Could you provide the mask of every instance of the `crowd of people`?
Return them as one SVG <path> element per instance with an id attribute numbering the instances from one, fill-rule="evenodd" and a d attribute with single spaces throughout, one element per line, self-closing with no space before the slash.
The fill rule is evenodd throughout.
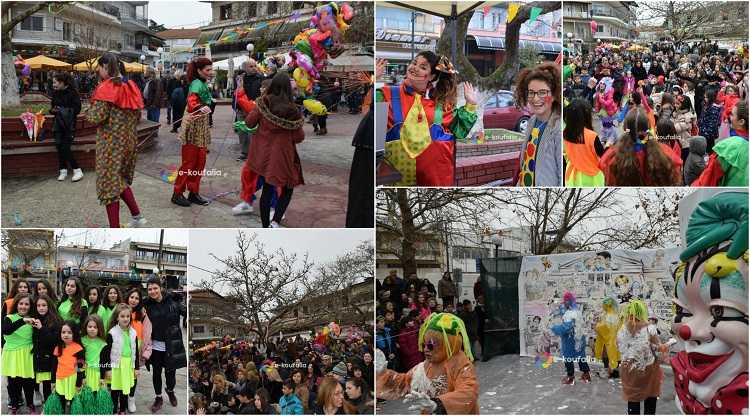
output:
<path id="1" fill-rule="evenodd" d="M 614 45 L 600 42 L 587 53 L 568 55 L 564 61 L 565 129 L 563 133 L 565 184 L 571 186 L 748 186 L 748 67 L 747 44 L 737 50 L 721 50 L 715 42 L 654 42 L 647 45 Z"/>
<path id="2" fill-rule="evenodd" d="M 300 336 L 264 343 L 247 342 L 226 337 L 219 341 L 193 350 L 190 362 L 190 376 L 189 383 L 191 392 L 189 414 L 374 414 L 374 371 L 371 327 L 346 338 L 335 337 L 333 333 L 319 334 L 312 340 L 305 340 Z"/>
<path id="3" fill-rule="evenodd" d="M 487 361 L 489 357 L 484 352 L 486 314 L 483 289 L 479 278 L 474 286 L 475 303 L 468 299 L 460 300 L 458 296 L 458 290 L 450 272 L 445 272 L 436 287 L 429 279 L 419 279 L 416 274 L 412 274 L 405 279 L 400 278 L 394 269 L 381 281 L 377 281 L 377 293 L 378 299 L 376 325 L 376 345 L 384 354 L 388 362 L 388 368 L 397 371 L 406 372 L 425 359 L 423 352 L 419 350 L 418 341 L 420 328 L 433 313 L 450 313 L 461 319 L 465 326 L 473 355 L 478 360 Z"/>
<path id="4" fill-rule="evenodd" d="M 75 413 L 76 398 L 88 389 L 111 406 L 111 415 L 137 412 L 135 397 L 140 370 L 144 367 L 151 372 L 155 398 L 149 410 L 157 414 L 163 406 L 162 373 L 166 383 L 165 392 L 172 407 L 177 406 L 176 383 L 176 370 L 187 365 L 179 317 L 187 315 L 180 295 L 164 290 L 160 277 L 153 275 L 148 278 L 145 295 L 141 287 L 97 286 L 84 286 L 77 277 L 64 279 L 61 297 L 45 279 L 32 284 L 23 278 L 15 280 L 2 307 L 2 374 L 7 382 L 8 413 L 15 414 L 25 405 L 30 414 L 39 414 L 43 407 L 45 414 Z M 84 408 L 84 414 L 94 411 Z"/>

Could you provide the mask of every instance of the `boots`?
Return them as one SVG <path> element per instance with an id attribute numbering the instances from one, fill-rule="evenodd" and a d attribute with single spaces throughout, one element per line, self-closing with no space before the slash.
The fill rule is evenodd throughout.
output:
<path id="1" fill-rule="evenodd" d="M 197 193 L 190 192 L 188 197 L 188 201 L 195 204 L 202 205 L 204 206 L 209 204 L 210 202 L 204 199 Z"/>
<path id="2" fill-rule="evenodd" d="M 186 199 L 182 193 L 178 193 L 174 192 L 172 198 L 171 197 L 171 202 L 177 205 L 185 207 L 189 207 L 191 205 L 189 201 Z"/>

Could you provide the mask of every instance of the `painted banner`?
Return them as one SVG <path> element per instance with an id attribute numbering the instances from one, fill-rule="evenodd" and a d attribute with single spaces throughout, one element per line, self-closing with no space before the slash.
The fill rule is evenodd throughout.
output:
<path id="1" fill-rule="evenodd" d="M 594 328 L 598 318 L 603 313 L 601 303 L 606 296 L 612 297 L 618 305 L 626 304 L 633 298 L 640 297 L 649 307 L 649 315 L 658 317 L 658 328 L 663 342 L 669 338 L 669 331 L 673 318 L 672 302 L 674 285 L 673 272 L 678 266 L 680 248 L 663 249 L 595 251 L 523 257 L 519 278 L 519 303 L 520 355 L 535 356 L 549 352 L 553 357 L 558 355 L 560 338 L 552 334 L 549 328 L 560 321 L 558 312 L 564 291 L 570 291 L 574 293 L 582 315 L 587 336 L 587 356 L 594 357 L 595 332 Z"/>

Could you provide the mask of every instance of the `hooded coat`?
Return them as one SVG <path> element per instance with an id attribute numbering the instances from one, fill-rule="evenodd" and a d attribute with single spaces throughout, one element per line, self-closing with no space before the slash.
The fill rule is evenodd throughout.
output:
<path id="1" fill-rule="evenodd" d="M 694 136 L 689 139 L 689 148 L 690 152 L 685 161 L 683 172 L 684 180 L 686 185 L 690 185 L 693 181 L 699 177 L 705 168 L 706 163 L 704 158 L 706 154 L 707 143 L 705 138 L 701 136 Z"/>

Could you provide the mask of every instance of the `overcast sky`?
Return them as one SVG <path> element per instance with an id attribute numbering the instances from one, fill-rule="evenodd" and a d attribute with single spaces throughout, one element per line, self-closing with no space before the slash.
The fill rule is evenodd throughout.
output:
<path id="1" fill-rule="evenodd" d="M 310 261 L 321 264 L 331 260 L 347 251 L 356 247 L 361 241 L 368 240 L 372 241 L 373 235 L 372 230 L 346 229 L 297 230 L 285 229 L 262 230 L 244 230 L 248 233 L 257 233 L 260 240 L 265 244 L 268 251 L 273 251 L 282 247 L 285 251 L 302 254 L 308 251 Z M 236 250 L 236 244 L 235 240 L 238 230 L 226 229 L 228 230 L 191 230 L 190 235 L 190 243 L 188 259 L 190 266 L 188 272 L 190 286 L 196 286 L 199 282 L 210 278 L 210 273 L 197 269 L 216 270 L 221 264 L 211 257 L 211 253 L 223 258 L 234 254 Z"/>
<path id="2" fill-rule="evenodd" d="M 159 243 L 160 233 L 160 229 L 56 229 L 56 235 L 62 235 L 61 245 L 88 245 L 97 248 L 111 248 L 113 244 L 129 238 L 133 241 L 142 242 Z M 184 229 L 165 229 L 164 236 L 164 244 L 183 246 L 188 246 L 188 230 Z"/>
<path id="3" fill-rule="evenodd" d="M 149 19 L 153 20 L 158 24 L 163 24 L 167 29 L 194 28 L 207 25 L 211 20 L 211 5 L 205 2 L 193 1 L 166 1 L 162 0 L 149 2 L 148 7 Z"/>

